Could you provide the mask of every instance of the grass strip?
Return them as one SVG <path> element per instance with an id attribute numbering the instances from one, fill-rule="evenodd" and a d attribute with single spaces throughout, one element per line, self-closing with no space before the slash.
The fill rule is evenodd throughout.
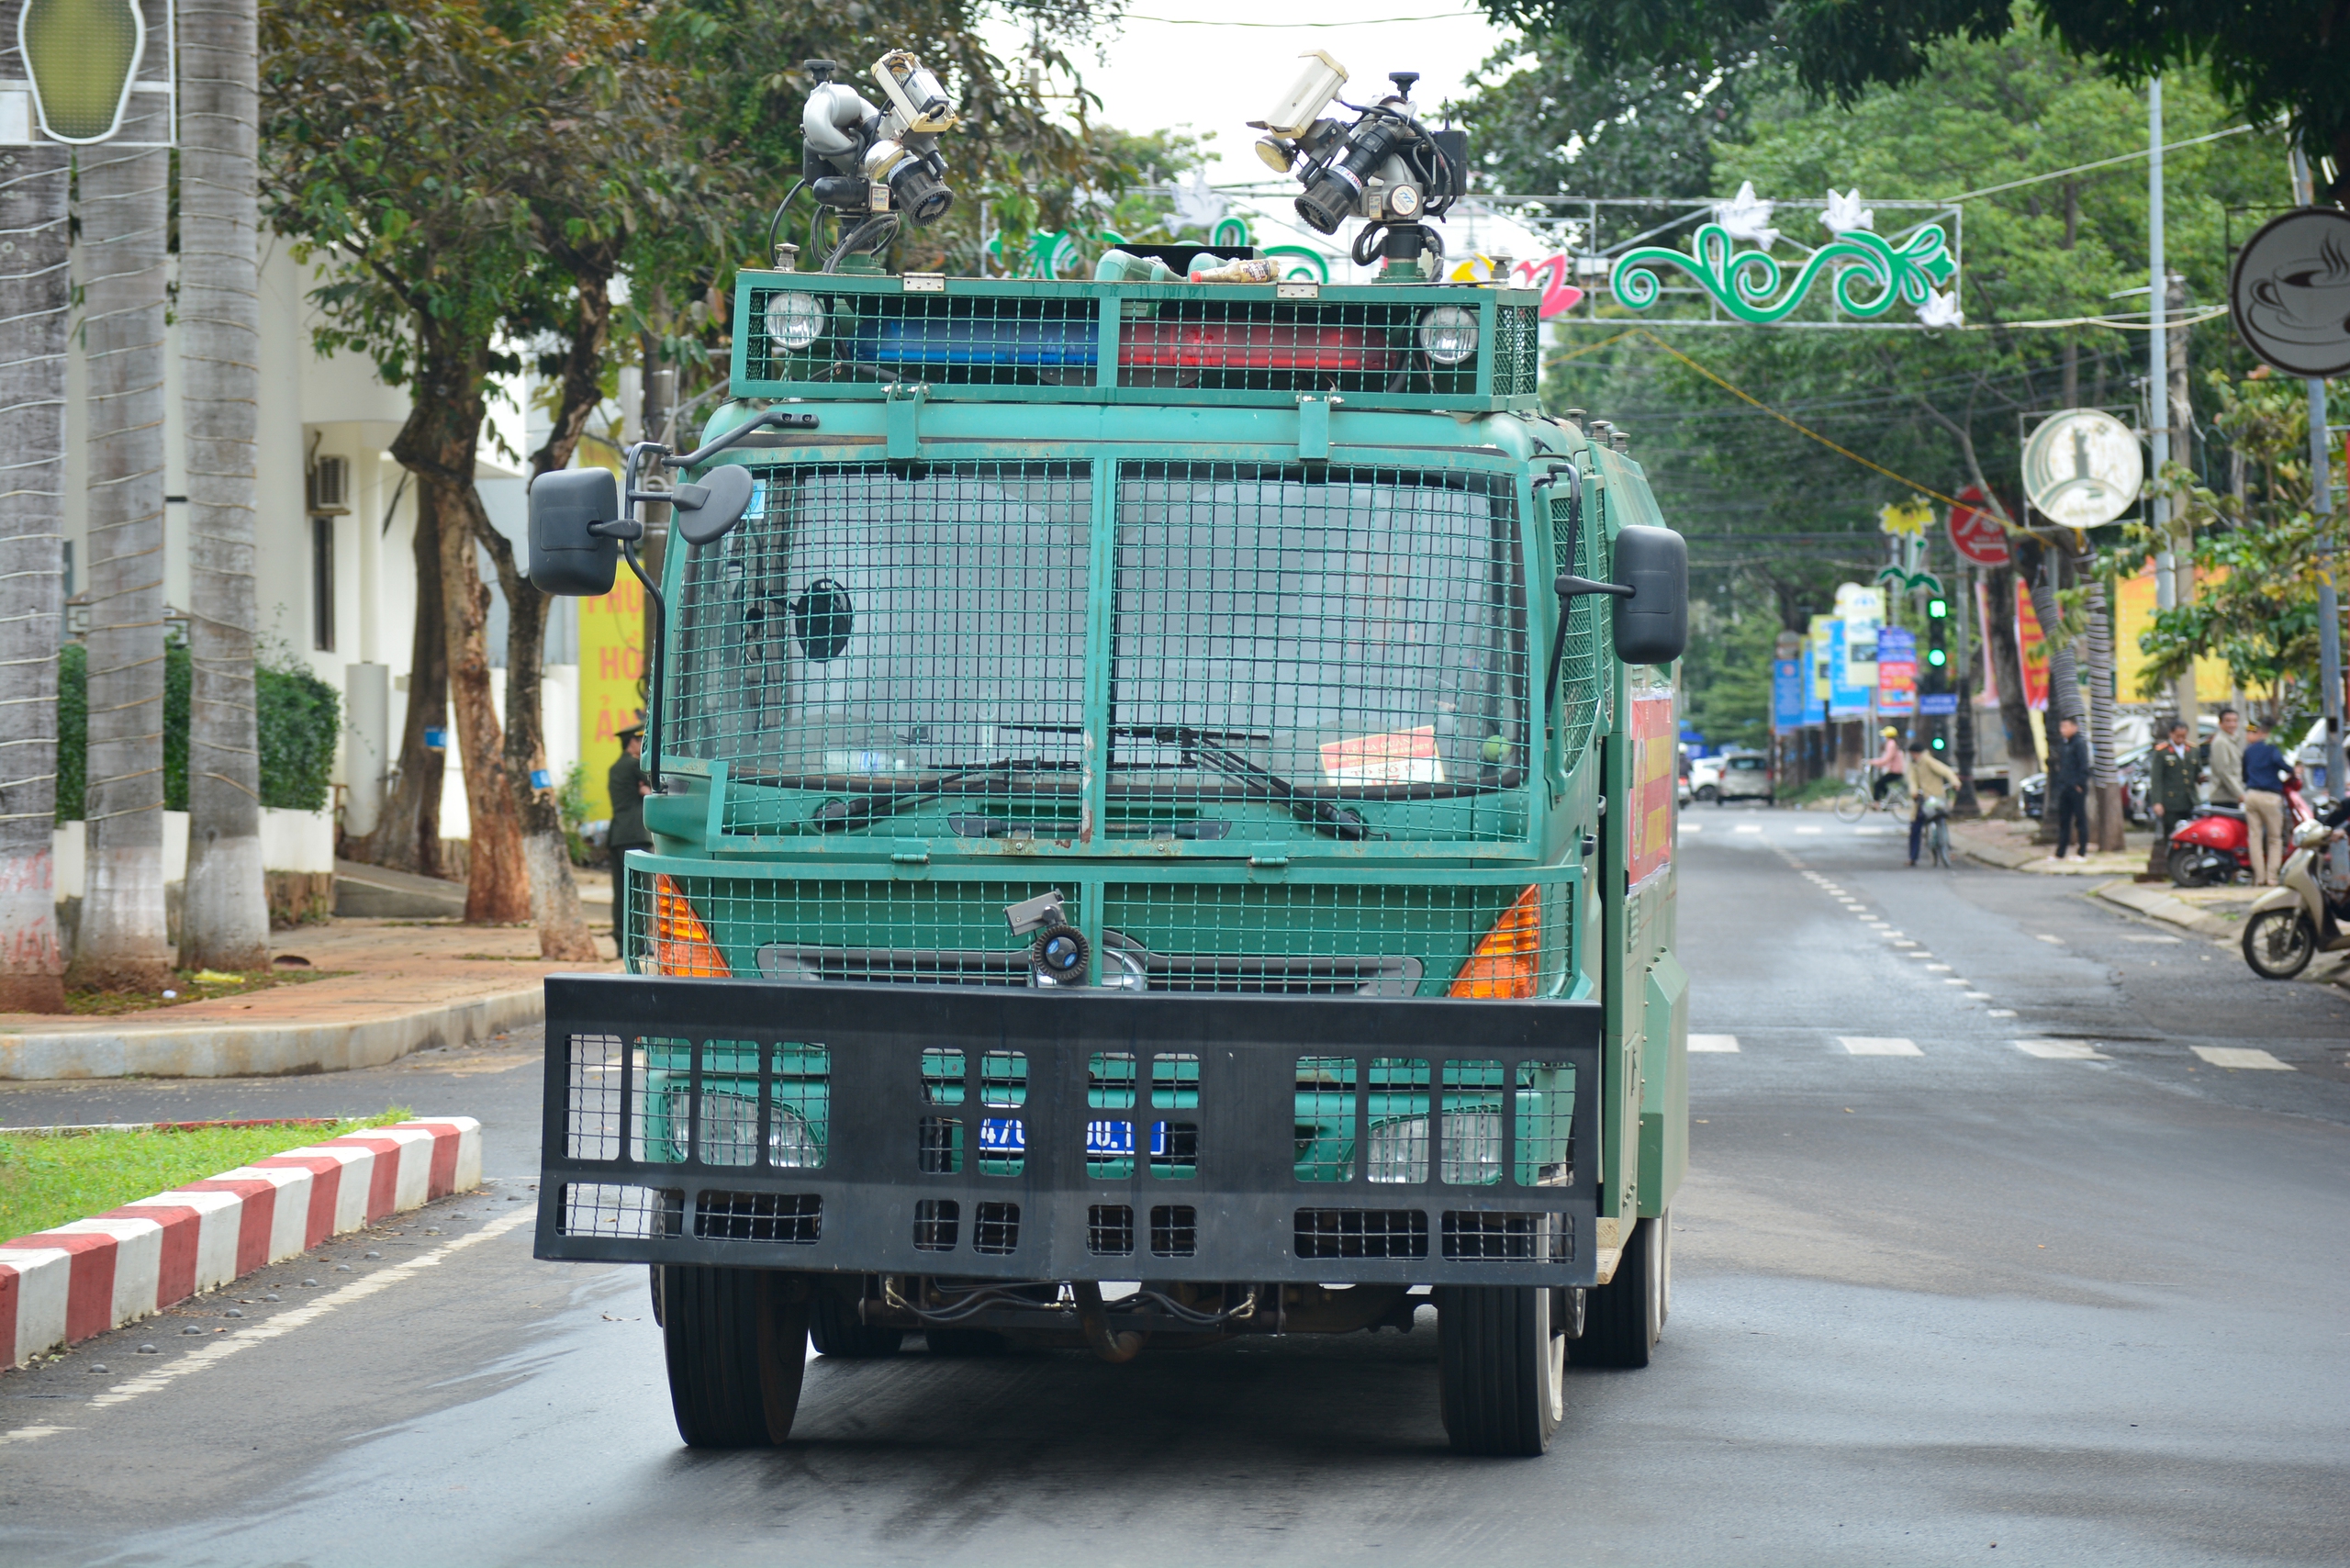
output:
<path id="1" fill-rule="evenodd" d="M 0 1238 L 12 1238 L 87 1217 L 259 1159 L 365 1128 L 411 1119 L 412 1111 L 395 1106 L 375 1116 L 343 1120 L 330 1126 L 272 1123 L 253 1126 L 0 1136 Z"/>

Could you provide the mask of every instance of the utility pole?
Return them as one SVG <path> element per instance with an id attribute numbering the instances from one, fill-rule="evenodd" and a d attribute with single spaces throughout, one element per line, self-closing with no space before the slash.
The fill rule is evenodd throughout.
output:
<path id="1" fill-rule="evenodd" d="M 2318 607 L 2322 708 L 2325 722 L 2324 754 L 2328 791 L 2337 800 L 2344 798 L 2344 675 L 2341 643 L 2341 616 L 2333 573 L 2333 550 L 2325 538 L 2333 510 L 2330 480 L 2329 401 L 2325 382 L 2321 376 L 2307 381 L 2309 433 L 2311 460 L 2311 510 L 2317 521 L 2320 543 Z M 2306 159 L 2297 148 L 2291 161 L 2296 196 L 2304 205 L 2314 205 L 2314 193 Z"/>
<path id="2" fill-rule="evenodd" d="M 2158 75 L 2148 84 L 2149 159 L 2150 338 L 2147 407 L 2152 452 L 2152 521 L 2158 543 L 2155 564 L 2157 610 L 2175 608 L 2174 564 L 2169 528 L 2170 504 L 2160 476 L 2171 458 L 2168 400 L 2167 285 L 2165 254 L 2162 82 Z"/>

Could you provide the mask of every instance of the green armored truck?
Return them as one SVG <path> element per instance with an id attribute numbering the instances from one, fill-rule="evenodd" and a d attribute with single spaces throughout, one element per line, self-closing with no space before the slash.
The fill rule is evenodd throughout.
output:
<path id="1" fill-rule="evenodd" d="M 532 578 L 552 592 L 605 591 L 655 499 L 673 508 L 645 756 L 652 851 L 630 853 L 617 886 L 628 974 L 549 980 L 540 1257 L 652 1264 L 679 1431 L 697 1446 L 779 1442 L 793 1423 L 807 1342 L 834 1356 L 979 1352 L 1012 1340 L 1087 1349 L 1115 1361 L 1255 1335 L 1406 1330 L 1435 1308 L 1445 1426 L 1465 1452 L 1539 1453 L 1562 1421 L 1565 1364 L 1644 1365 L 1669 1305 L 1668 1208 L 1686 1159 L 1685 979 L 1673 956 L 1674 661 L 1686 634 L 1686 555 L 1627 455 L 1539 409 L 1537 296 L 1509 287 L 1425 283 L 1408 253 L 1378 284 L 991 280 L 850 271 L 745 270 L 735 282 L 731 394 L 694 454 L 637 446 L 621 480 L 594 469 L 541 477 L 532 494 Z"/>

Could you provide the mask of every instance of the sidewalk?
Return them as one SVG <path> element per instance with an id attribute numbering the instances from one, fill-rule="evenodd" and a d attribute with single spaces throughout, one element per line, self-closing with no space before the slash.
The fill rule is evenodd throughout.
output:
<path id="1" fill-rule="evenodd" d="M 378 1065 L 433 1046 L 472 1043 L 543 1018 L 543 977 L 584 967 L 540 960 L 536 932 L 529 927 L 465 927 L 447 920 L 336 919 L 328 924 L 272 934 L 274 957 L 298 956 L 330 977 L 237 996 L 106 1017 L 0 1014 L 0 1079 L 38 1080 L 132 1076 L 216 1077 L 335 1070 Z M 619 968 L 608 926 L 594 924 L 608 904 L 588 910 L 606 971 Z"/>

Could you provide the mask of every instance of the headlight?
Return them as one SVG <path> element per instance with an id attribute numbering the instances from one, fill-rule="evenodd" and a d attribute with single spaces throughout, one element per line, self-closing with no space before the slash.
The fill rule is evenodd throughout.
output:
<path id="1" fill-rule="evenodd" d="M 1473 357 L 1479 345 L 1480 334 L 1477 314 L 1459 307 L 1446 306 L 1432 308 L 1422 317 L 1418 333 L 1421 347 L 1432 363 L 1447 367 L 1455 366 Z"/>
<path id="2" fill-rule="evenodd" d="M 815 298 L 801 293 L 779 293 L 771 297 L 767 312 L 767 330 L 779 347 L 793 352 L 804 350 L 823 335 L 827 324 L 825 309 Z"/>
<path id="3" fill-rule="evenodd" d="M 1492 1185 L 1499 1182 L 1501 1156 L 1500 1114 L 1492 1111 L 1457 1110 L 1443 1114 L 1444 1143 L 1439 1177 L 1447 1185 Z M 1368 1179 L 1372 1182 L 1416 1183 L 1426 1181 L 1428 1164 L 1428 1118 L 1416 1115 L 1376 1126 L 1371 1130 L 1368 1148 Z"/>
<path id="4" fill-rule="evenodd" d="M 701 1098 L 700 1160 L 709 1165 L 744 1167 L 755 1165 L 758 1106 L 755 1098 L 706 1091 Z M 802 1169 L 821 1167 L 824 1149 L 807 1119 L 778 1103 L 772 1107 L 768 1141 L 768 1164 L 777 1169 Z M 670 1147 L 680 1148 L 687 1137 L 691 1094 L 677 1089 L 664 1096 Z"/>

